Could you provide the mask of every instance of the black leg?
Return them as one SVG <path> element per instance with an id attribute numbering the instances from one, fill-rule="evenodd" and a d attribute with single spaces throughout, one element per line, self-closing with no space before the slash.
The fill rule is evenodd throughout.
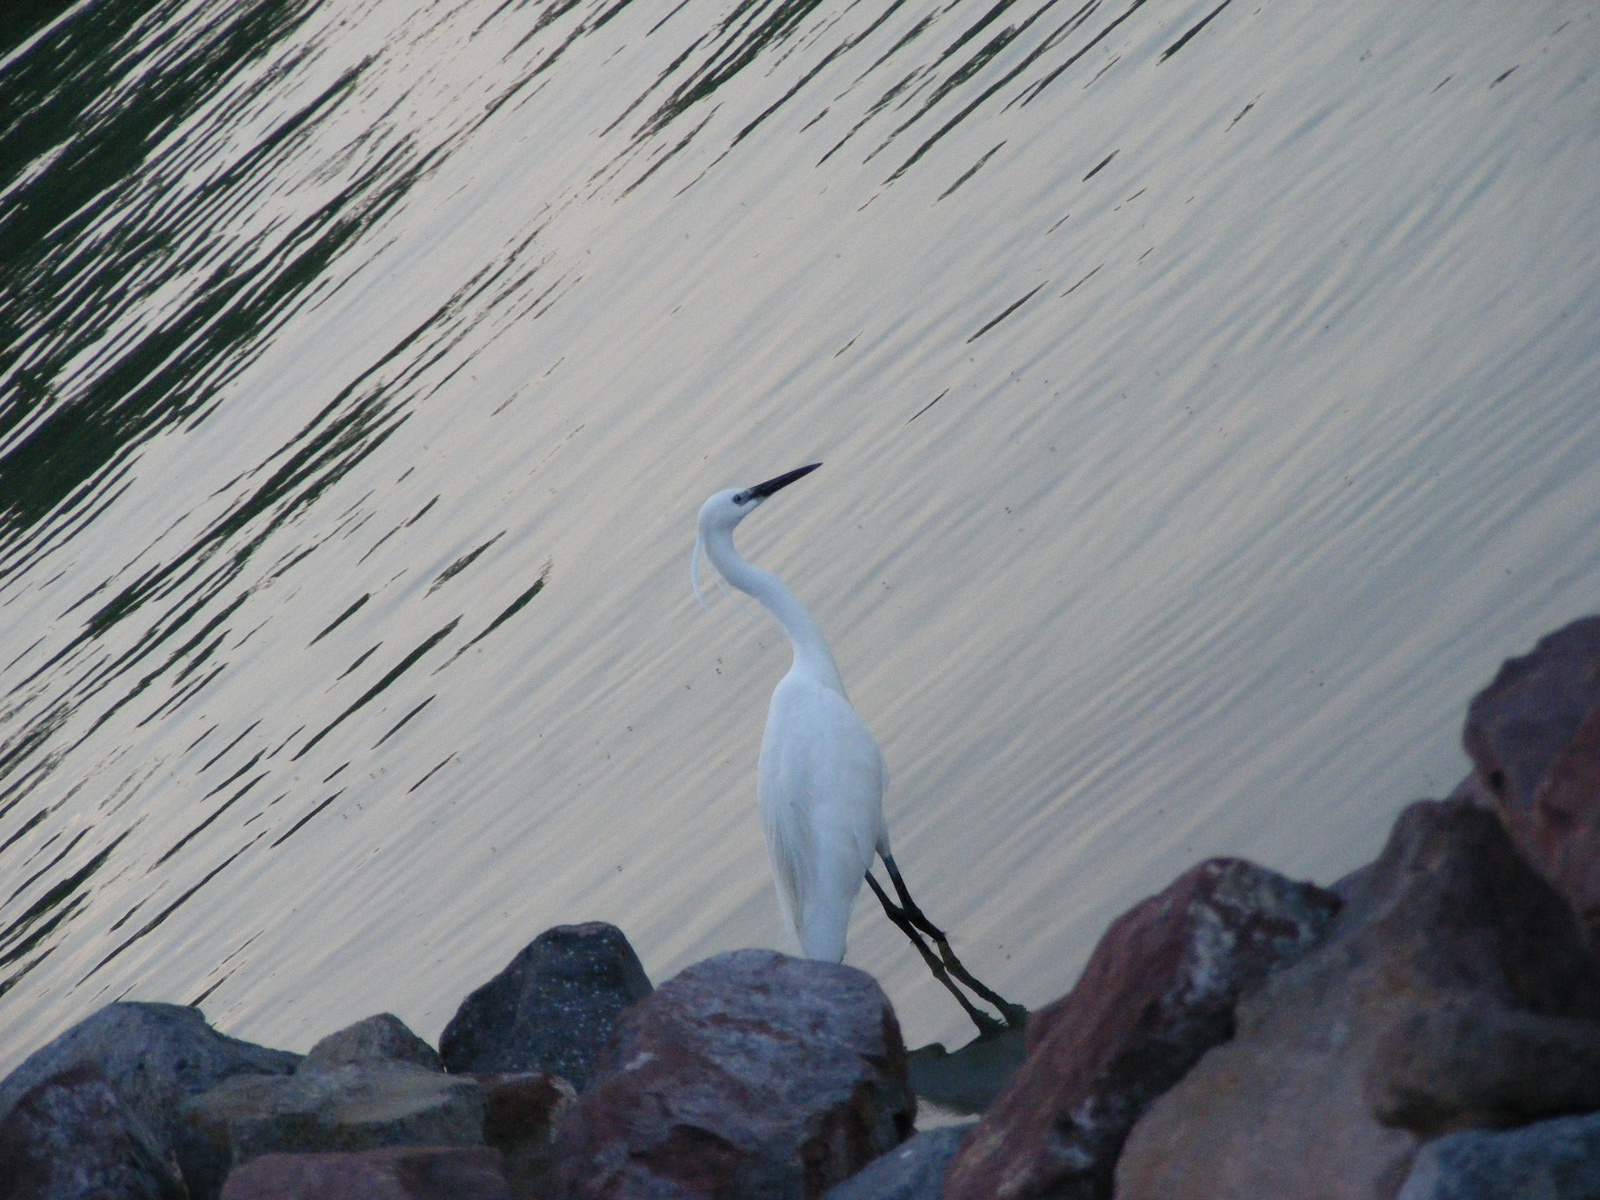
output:
<path id="1" fill-rule="evenodd" d="M 901 907 L 908 921 L 930 937 L 937 946 L 940 959 L 949 973 L 998 1010 L 1008 1027 L 1021 1027 L 1026 1021 L 1026 1009 L 1007 1001 L 970 974 L 954 954 L 943 931 L 939 930 L 922 912 L 912 899 L 892 855 L 882 855 L 883 860 L 901 902 Z"/>
<path id="2" fill-rule="evenodd" d="M 894 905 L 870 872 L 864 877 L 882 904 L 886 915 L 913 943 L 936 978 L 951 992 L 979 1029 L 980 1036 L 991 1036 L 1002 1031 L 1004 1026 L 992 1017 L 976 1008 L 950 977 L 944 965 L 923 939 L 915 923 L 903 909 Z"/>

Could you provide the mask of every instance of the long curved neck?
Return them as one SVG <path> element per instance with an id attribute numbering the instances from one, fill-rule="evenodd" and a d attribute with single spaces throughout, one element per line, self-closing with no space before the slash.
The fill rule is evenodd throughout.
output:
<path id="1" fill-rule="evenodd" d="M 731 531 L 715 531 L 705 535 L 704 542 L 708 557 L 730 584 L 752 596 L 770 612 L 785 630 L 793 647 L 794 666 L 843 696 L 844 688 L 831 652 L 820 631 L 798 598 L 777 576 L 744 560 L 734 547 Z"/>

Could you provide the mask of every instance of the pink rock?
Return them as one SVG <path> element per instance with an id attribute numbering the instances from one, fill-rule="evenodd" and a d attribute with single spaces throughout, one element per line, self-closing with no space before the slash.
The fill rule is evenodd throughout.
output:
<path id="1" fill-rule="evenodd" d="M 268 1153 L 231 1172 L 221 1194 L 223 1200 L 511 1200 L 511 1192 L 500 1169 L 500 1153 L 488 1147 L 396 1147 L 362 1152 L 300 1154 Z"/>
<path id="2" fill-rule="evenodd" d="M 1129 1129 L 1148 1103 L 1179 1080 L 1207 1049 L 1232 1035 L 1234 1004 L 1242 990 L 1305 954 L 1321 938 L 1340 905 L 1336 896 L 1312 885 L 1294 882 L 1242 860 L 1218 859 L 1198 864 L 1163 891 L 1118 918 L 1099 942 L 1073 992 L 1031 1016 L 1028 1028 L 1029 1057 L 997 1099 L 951 1166 L 943 1194 L 950 1200 L 989 1200 L 996 1197 L 1110 1197 L 1115 1160 Z"/>
<path id="3" fill-rule="evenodd" d="M 1117 1200 L 1267 1200 L 1390 1200 L 1404 1182 L 1420 1145 L 1440 1129 L 1518 1119 L 1530 1095 L 1528 1065 L 1489 1061 L 1511 1053 L 1548 1054 L 1565 1029 L 1593 1059 L 1594 1040 L 1576 1035 L 1600 1017 L 1600 963 L 1586 950 L 1569 906 L 1520 856 L 1493 813 L 1462 800 L 1413 804 L 1400 816 L 1382 855 L 1358 886 L 1323 945 L 1239 1001 L 1235 1039 L 1213 1049 L 1138 1120 L 1115 1169 Z"/>
<path id="4" fill-rule="evenodd" d="M 760 1197 L 764 1200 L 812 1200 L 909 1136 L 915 1114 L 899 1026 L 888 1000 L 871 976 L 848 966 L 793 958 L 765 950 L 742 950 L 696 964 L 623 1013 L 590 1083 L 556 1136 L 557 1197 Z"/>
<path id="5" fill-rule="evenodd" d="M 1507 660 L 1492 683 L 1473 700 L 1463 736 L 1480 790 L 1490 795 L 1519 849 L 1569 899 L 1592 941 L 1600 932 L 1600 616 L 1587 617 L 1541 639 L 1529 656 Z"/>

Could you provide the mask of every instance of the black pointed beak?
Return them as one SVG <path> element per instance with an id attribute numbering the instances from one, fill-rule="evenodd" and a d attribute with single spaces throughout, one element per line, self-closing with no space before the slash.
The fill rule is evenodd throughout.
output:
<path id="1" fill-rule="evenodd" d="M 745 494 L 752 499 L 764 499 L 820 467 L 822 463 L 814 463 L 793 470 L 748 489 Z"/>

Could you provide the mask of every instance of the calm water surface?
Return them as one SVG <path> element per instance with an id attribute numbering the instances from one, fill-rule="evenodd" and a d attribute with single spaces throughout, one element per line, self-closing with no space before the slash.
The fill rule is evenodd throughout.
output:
<path id="1" fill-rule="evenodd" d="M 1448 6 L 1161 0 L 440 0 L 102 0 L 71 6 L 0 60 L 0 1067 L 115 998 L 198 1002 L 224 1031 L 291 1049 L 379 1009 L 434 1039 L 464 994 L 550 924 L 604 918 L 625 928 L 655 980 L 724 948 L 783 944 L 753 803 L 754 765 L 767 696 L 789 655 L 776 626 L 717 597 L 703 613 L 688 589 L 694 514 L 705 495 L 818 459 L 827 464 L 740 529 L 744 552 L 787 578 L 814 610 L 891 765 L 890 824 L 911 883 L 979 975 L 1029 1005 L 1062 993 L 1108 919 L 1202 856 L 1233 853 L 1325 881 L 1370 858 L 1403 801 L 1448 790 L 1466 769 L 1457 738 L 1465 702 L 1504 657 L 1600 601 L 1600 3 L 1461 0 Z M 848 959 L 882 979 L 913 1042 L 965 1040 L 964 1020 L 878 911 L 859 904 Z"/>

